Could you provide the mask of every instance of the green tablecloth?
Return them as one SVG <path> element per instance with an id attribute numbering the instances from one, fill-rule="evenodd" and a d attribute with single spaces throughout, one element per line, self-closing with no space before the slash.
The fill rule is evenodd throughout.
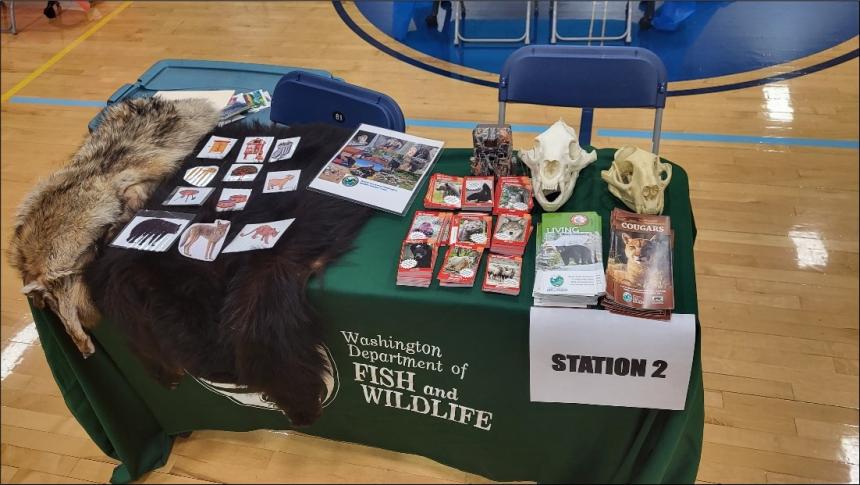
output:
<path id="1" fill-rule="evenodd" d="M 486 256 L 474 289 L 440 288 L 435 280 L 430 289 L 394 286 L 399 248 L 412 216 L 412 212 L 402 217 L 380 213 L 370 220 L 355 242 L 356 247 L 312 283 L 309 296 L 327 322 L 327 344 L 337 369 L 336 394 L 317 423 L 300 431 L 313 435 L 422 455 L 451 466 L 501 481 L 532 480 L 543 482 L 694 482 L 701 452 L 704 412 L 698 332 L 685 411 L 669 411 L 569 404 L 533 403 L 529 400 L 528 330 L 534 262 L 534 236 L 525 254 L 521 295 L 517 297 L 481 292 L 480 287 Z M 111 322 L 104 321 L 96 330 L 97 354 L 83 361 L 54 315 L 33 309 L 34 317 L 51 369 L 72 412 L 104 452 L 122 462 L 113 475 L 113 482 L 129 481 L 166 462 L 174 435 L 200 429 L 243 431 L 258 429 L 290 429 L 289 421 L 279 412 L 238 405 L 187 376 L 175 390 L 167 390 L 148 377 Z M 670 216 L 675 235 L 674 271 L 677 313 L 697 313 L 693 247 L 695 231 L 685 172 L 675 165 L 664 212 Z M 581 172 L 574 196 L 562 211 L 597 210 L 603 218 L 604 256 L 608 252 L 609 212 L 622 204 L 609 194 L 598 172 L 609 167 L 614 149 L 599 150 L 599 160 Z M 398 402 L 396 383 L 377 373 L 375 388 L 395 387 L 378 395 L 366 395 L 373 377 L 369 351 L 398 356 L 375 365 L 415 373 L 411 380 L 400 381 L 402 395 Z M 467 173 L 469 150 L 446 149 L 434 170 L 455 175 Z M 412 402 L 412 394 L 429 400 L 438 392 L 439 407 L 424 414 L 424 401 Z M 420 369 L 406 357 L 431 362 L 430 369 Z M 358 340 L 350 347 L 347 340 L 361 336 L 378 341 Z M 412 209 L 420 208 L 423 186 Z M 397 342 L 418 344 L 396 350 Z"/>

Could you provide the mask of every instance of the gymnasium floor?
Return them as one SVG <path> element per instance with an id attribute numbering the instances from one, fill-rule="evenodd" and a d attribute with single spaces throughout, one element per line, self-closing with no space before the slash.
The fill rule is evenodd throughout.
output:
<path id="1" fill-rule="evenodd" d="M 695 252 L 701 325 L 706 414 L 703 454 L 698 479 L 702 482 L 858 482 L 858 37 L 854 34 L 811 54 L 745 72 L 673 83 L 669 89 L 701 93 L 668 98 L 661 154 L 687 169 L 698 232 Z M 392 40 L 350 3 L 339 12 L 330 2 L 287 3 L 99 2 L 90 13 L 67 11 L 53 22 L 42 16 L 43 2 L 16 2 L 19 35 L 2 34 L 2 171 L 2 250 L 6 252 L 13 210 L 36 180 L 61 166 L 86 136 L 86 125 L 108 96 L 162 58 L 209 59 L 313 67 L 393 96 L 404 110 L 410 133 L 445 140 L 448 147 L 469 147 L 471 126 L 496 119 L 495 74 L 440 59 Z M 42 353 L 16 276 L 4 260 L 2 264 L 2 476 L 2 483 L 55 482 L 105 482 L 115 463 L 91 442 L 66 408 Z M 468 482 L 484 480 L 422 458 L 302 436 L 257 431 L 252 433 L 196 432 L 190 439 L 178 439 L 168 465 L 144 478 L 142 482 Z M 625 110 L 597 112 L 595 146 L 648 145 L 640 131 L 650 129 L 651 113 Z M 562 117 L 576 125 L 577 110 L 513 106 L 507 118 L 522 129 L 515 137 L 516 148 L 529 146 L 533 131 Z M 735 83 L 738 89 L 710 89 Z"/>

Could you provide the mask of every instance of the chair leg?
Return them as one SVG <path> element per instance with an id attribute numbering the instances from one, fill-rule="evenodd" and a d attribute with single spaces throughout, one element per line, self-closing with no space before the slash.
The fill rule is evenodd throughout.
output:
<path id="1" fill-rule="evenodd" d="M 15 17 L 14 0 L 0 0 L 0 5 L 6 8 L 9 19 L 9 27 L 0 28 L 0 32 L 5 33 L 17 34 L 17 28 L 16 21 Z"/>

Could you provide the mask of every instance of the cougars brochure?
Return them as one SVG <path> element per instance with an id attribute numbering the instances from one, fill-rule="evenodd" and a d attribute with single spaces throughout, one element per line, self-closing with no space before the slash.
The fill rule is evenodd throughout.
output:
<path id="1" fill-rule="evenodd" d="M 424 178 L 431 170 L 442 149 L 444 142 L 414 136 L 362 123 L 322 169 L 309 185 L 309 189 L 347 199 L 365 205 L 401 215 L 407 210 Z"/>

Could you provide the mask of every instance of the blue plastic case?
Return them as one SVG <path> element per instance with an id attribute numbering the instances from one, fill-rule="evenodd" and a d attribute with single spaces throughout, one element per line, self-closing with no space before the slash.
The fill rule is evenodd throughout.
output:
<path id="1" fill-rule="evenodd" d="M 326 71 L 293 67 L 246 63 L 199 60 L 166 59 L 158 62 L 141 75 L 138 81 L 132 84 L 126 84 L 119 88 L 107 101 L 107 106 L 125 99 L 150 96 L 161 90 L 205 90 L 232 89 L 240 93 L 264 88 L 274 95 L 275 87 L 284 76 L 294 71 L 310 72 L 324 79 L 333 80 L 332 75 Z M 245 120 L 269 121 L 269 110 L 263 110 L 249 115 Z M 90 133 L 100 124 L 102 116 L 100 112 L 88 125 Z"/>

